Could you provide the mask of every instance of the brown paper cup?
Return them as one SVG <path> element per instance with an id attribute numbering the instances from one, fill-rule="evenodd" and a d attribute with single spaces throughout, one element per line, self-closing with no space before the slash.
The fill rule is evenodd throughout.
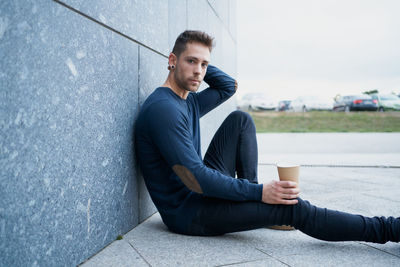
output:
<path id="1" fill-rule="evenodd" d="M 298 185 L 299 181 L 299 175 L 300 167 L 301 166 L 297 165 L 277 164 L 277 168 L 280 181 L 292 181 L 297 183 Z M 287 225 L 275 225 L 269 227 L 270 229 L 279 230 L 295 230 L 295 228 L 291 226 Z"/>
<path id="2" fill-rule="evenodd" d="M 298 185 L 299 180 L 299 176 L 300 166 L 298 165 L 277 165 L 278 172 L 279 178 L 282 181 L 292 181 L 297 183 Z"/>

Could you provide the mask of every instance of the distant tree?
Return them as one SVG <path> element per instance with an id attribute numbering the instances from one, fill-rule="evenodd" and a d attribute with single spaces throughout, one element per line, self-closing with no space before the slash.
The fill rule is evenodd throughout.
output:
<path id="1" fill-rule="evenodd" d="M 367 95 L 373 94 L 377 94 L 379 92 L 378 89 L 375 89 L 371 90 L 363 92 L 363 94 L 369 94 Z"/>

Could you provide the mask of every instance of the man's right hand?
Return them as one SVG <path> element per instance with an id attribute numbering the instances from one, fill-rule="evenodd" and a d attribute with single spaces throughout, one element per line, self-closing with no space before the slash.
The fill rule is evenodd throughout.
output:
<path id="1" fill-rule="evenodd" d="M 297 186 L 297 183 L 289 181 L 273 181 L 267 184 L 263 184 L 262 197 L 262 202 L 270 204 L 279 204 L 292 205 L 297 204 L 298 200 L 296 199 L 299 195 L 300 190 Z"/>

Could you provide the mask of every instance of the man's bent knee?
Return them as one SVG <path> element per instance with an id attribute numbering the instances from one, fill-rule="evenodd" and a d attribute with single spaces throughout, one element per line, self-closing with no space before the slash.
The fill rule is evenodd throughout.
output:
<path id="1" fill-rule="evenodd" d="M 231 119 L 238 122 L 243 123 L 249 123 L 254 124 L 253 120 L 249 113 L 240 110 L 236 110 L 232 112 L 231 112 L 228 117 L 227 119 Z"/>

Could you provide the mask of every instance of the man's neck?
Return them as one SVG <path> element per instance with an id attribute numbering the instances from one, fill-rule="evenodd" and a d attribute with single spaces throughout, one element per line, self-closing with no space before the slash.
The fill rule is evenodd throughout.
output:
<path id="1" fill-rule="evenodd" d="M 173 92 L 181 98 L 186 100 L 187 97 L 189 93 L 189 91 L 183 89 L 178 86 L 173 78 L 170 73 L 167 79 L 162 86 L 170 88 Z"/>

